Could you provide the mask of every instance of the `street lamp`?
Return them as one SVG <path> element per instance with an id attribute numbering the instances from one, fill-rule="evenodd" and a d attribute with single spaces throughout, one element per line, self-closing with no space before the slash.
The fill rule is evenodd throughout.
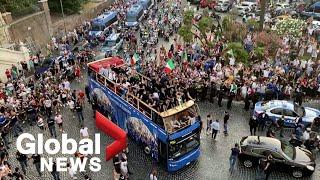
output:
<path id="1" fill-rule="evenodd" d="M 67 34 L 66 31 L 67 33 L 66 29 L 65 16 L 63 8 L 63 5 L 62 0 L 60 0 L 61 11 L 62 13 L 63 18 L 64 28 L 65 35 Z"/>

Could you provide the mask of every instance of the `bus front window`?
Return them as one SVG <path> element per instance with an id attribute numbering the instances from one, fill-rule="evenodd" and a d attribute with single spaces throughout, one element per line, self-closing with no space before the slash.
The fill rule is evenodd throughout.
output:
<path id="1" fill-rule="evenodd" d="M 105 46 L 110 47 L 112 47 L 116 45 L 116 41 L 106 41 L 105 44 Z"/>
<path id="2" fill-rule="evenodd" d="M 190 152 L 196 148 L 200 145 L 200 136 L 199 131 L 197 128 L 192 134 L 187 137 L 182 137 L 180 138 L 169 142 L 169 159 L 175 159 L 180 157 Z"/>
<path id="3" fill-rule="evenodd" d="M 93 24 L 92 27 L 92 29 L 90 30 L 95 31 L 101 31 L 101 29 L 99 25 L 95 24 Z"/>

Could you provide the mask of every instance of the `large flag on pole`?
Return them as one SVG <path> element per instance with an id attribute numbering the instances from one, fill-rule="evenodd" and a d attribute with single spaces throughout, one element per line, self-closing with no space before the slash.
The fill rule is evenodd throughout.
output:
<path id="1" fill-rule="evenodd" d="M 169 73 L 175 68 L 175 67 L 174 63 L 172 59 L 169 59 L 166 64 L 165 69 L 164 67 L 164 72 Z"/>
<path id="2" fill-rule="evenodd" d="M 140 58 L 138 54 L 136 52 L 131 59 L 131 65 L 135 65 Z"/>

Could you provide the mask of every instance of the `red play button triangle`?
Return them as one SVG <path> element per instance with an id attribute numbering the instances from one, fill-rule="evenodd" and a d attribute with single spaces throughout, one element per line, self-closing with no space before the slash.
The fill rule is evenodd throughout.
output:
<path id="1" fill-rule="evenodd" d="M 106 146 L 105 151 L 105 158 L 107 161 L 111 159 L 117 154 L 127 147 L 127 133 L 122 129 L 115 124 L 110 120 L 97 111 L 96 112 L 96 127 L 102 131 L 107 135 L 111 137 L 116 140 L 114 142 Z"/>

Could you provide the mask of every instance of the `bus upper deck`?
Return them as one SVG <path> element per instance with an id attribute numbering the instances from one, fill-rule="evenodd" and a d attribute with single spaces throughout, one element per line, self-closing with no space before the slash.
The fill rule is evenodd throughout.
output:
<path id="1" fill-rule="evenodd" d="M 137 96 L 135 92 L 138 85 L 133 83 L 133 84 L 128 83 L 128 79 L 134 79 L 134 82 L 144 82 L 148 85 L 150 80 L 149 78 L 139 73 L 135 70 L 126 64 L 121 58 L 117 57 L 110 57 L 101 60 L 89 63 L 88 66 L 89 76 L 94 79 L 101 84 L 111 90 L 116 94 L 126 100 L 130 104 L 149 118 L 156 124 L 167 131 L 170 134 L 180 130 L 198 121 L 198 108 L 196 104 L 191 100 L 184 102 L 180 102 L 174 107 L 167 109 L 161 111 L 160 108 L 153 104 L 151 104 L 142 97 Z M 146 86 L 145 89 L 149 88 L 151 87 Z M 149 95 L 150 98 L 153 95 Z"/>

